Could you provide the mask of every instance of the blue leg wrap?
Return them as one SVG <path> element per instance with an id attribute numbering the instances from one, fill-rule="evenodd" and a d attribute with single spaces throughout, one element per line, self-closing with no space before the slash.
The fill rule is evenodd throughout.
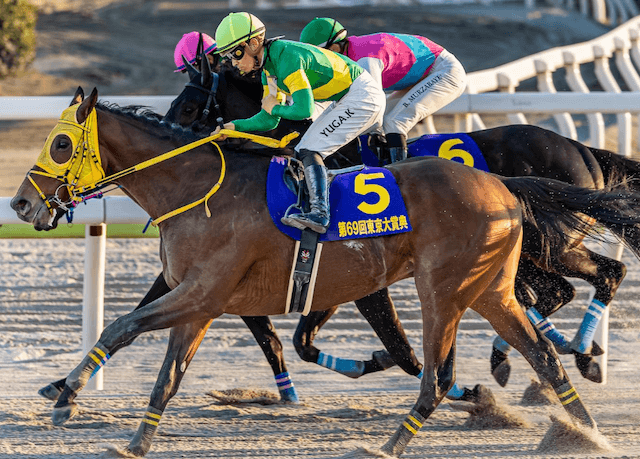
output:
<path id="1" fill-rule="evenodd" d="M 572 348 L 578 352 L 583 354 L 587 352 L 592 345 L 593 339 L 598 325 L 606 308 L 605 304 L 595 299 L 593 299 L 585 315 L 577 333 L 572 342 Z"/>
<path id="2" fill-rule="evenodd" d="M 281 401 L 293 402 L 298 403 L 299 399 L 293 383 L 290 377 L 288 372 L 283 372 L 275 377 L 277 386 L 281 396 Z"/>
<path id="3" fill-rule="evenodd" d="M 455 400 L 459 399 L 464 393 L 464 389 L 462 388 L 455 382 L 453 386 L 446 395 L 446 397 L 450 399 Z"/>
<path id="4" fill-rule="evenodd" d="M 316 363 L 319 365 L 335 371 L 351 378 L 357 378 L 363 375 L 364 371 L 364 362 L 348 359 L 337 358 L 327 354 L 320 352 Z"/>
<path id="5" fill-rule="evenodd" d="M 532 307 L 526 313 L 531 323 L 555 345 L 557 351 L 562 354 L 570 353 L 570 343 L 563 334 L 559 332 L 549 318 L 544 318 L 536 309 Z"/>
<path id="6" fill-rule="evenodd" d="M 505 354 L 507 354 L 511 351 L 512 347 L 502 338 L 500 336 L 496 336 L 496 337 L 493 342 L 493 347 L 498 350 Z"/>

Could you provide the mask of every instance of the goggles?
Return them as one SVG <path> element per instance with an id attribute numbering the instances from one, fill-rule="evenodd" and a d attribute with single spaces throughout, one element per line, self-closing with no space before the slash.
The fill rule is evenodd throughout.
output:
<path id="1" fill-rule="evenodd" d="M 244 57 L 245 53 L 245 46 L 239 45 L 228 52 L 223 54 L 223 58 L 229 60 L 240 60 Z"/>

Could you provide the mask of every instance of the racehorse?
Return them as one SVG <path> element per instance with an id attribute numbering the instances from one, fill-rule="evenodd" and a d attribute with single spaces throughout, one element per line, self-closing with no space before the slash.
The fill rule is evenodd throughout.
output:
<path id="1" fill-rule="evenodd" d="M 231 154 L 221 145 L 132 111 L 99 103 L 96 89 L 85 99 L 80 88 L 51 133 L 34 168 L 30 170 L 11 203 L 18 216 L 38 230 L 50 230 L 57 225 L 57 208 L 67 209 L 83 193 L 109 183 L 116 183 L 155 220 L 160 230 L 163 275 L 172 291 L 107 325 L 93 349 L 69 375 L 51 416 L 54 424 L 62 424 L 77 411 L 76 397 L 94 372 L 104 365 L 113 351 L 146 331 L 171 328 L 167 353 L 144 418 L 126 451 L 138 457 L 147 453 L 167 403 L 172 398 L 211 322 L 224 313 L 243 315 L 283 314 L 294 243 L 271 223 L 264 192 L 270 159 L 238 148 Z M 569 379 L 553 346 L 534 329 L 515 300 L 514 285 L 525 225 L 543 235 L 533 247 L 548 261 L 557 251 L 594 228 L 584 215 L 607 227 L 640 256 L 640 196 L 620 188 L 611 192 L 582 189 L 544 178 L 499 178 L 447 160 L 411 159 L 388 167 L 404 200 L 411 231 L 380 237 L 358 239 L 358 243 L 326 242 L 319 271 L 312 310 L 321 310 L 371 294 L 403 279 L 414 277 L 422 309 L 424 365 L 419 398 L 405 420 L 381 451 L 397 458 L 451 387 L 455 378 L 455 341 L 459 321 L 467 308 L 472 308 L 488 320 L 496 331 L 525 357 L 540 377 L 550 383 L 573 422 L 597 433 L 597 427 Z"/>
<path id="2" fill-rule="evenodd" d="M 505 176 L 535 176 L 552 178 L 583 187 L 602 189 L 606 183 L 621 177 L 630 179 L 640 173 L 640 163 L 608 151 L 592 148 L 548 130 L 528 125 L 514 125 L 473 132 L 466 134 L 478 146 L 490 172 Z M 581 278 L 595 287 L 594 301 L 606 306 L 611 302 L 626 273 L 626 267 L 619 261 L 595 253 L 581 244 L 571 247 L 554 261 L 551 266 L 542 269 L 527 259 L 521 260 L 516 283 L 516 296 L 525 309 L 535 307 L 545 319 L 575 297 L 575 289 L 563 276 Z M 224 121 L 251 116 L 260 110 L 260 97 L 256 97 L 258 83 L 232 77 L 234 73 L 226 72 L 220 76 L 221 84 L 214 88 L 215 78 L 219 77 L 205 65 L 200 71 L 191 65 L 186 65 L 191 81 L 174 101 L 164 119 L 181 125 L 212 129 L 216 113 L 206 117 L 203 110 L 213 93 L 218 99 Z M 388 316 L 397 318 L 387 291 L 382 291 L 355 304 L 378 333 L 395 337 L 395 342 L 385 342 L 386 348 L 392 350 L 393 359 L 409 374 L 417 375 L 420 367 L 402 331 L 396 333 L 395 327 L 389 328 L 390 321 L 381 326 L 379 319 L 368 314 L 370 302 L 378 303 L 374 310 L 387 303 Z M 314 313 L 307 317 L 302 317 L 294 338 L 294 346 L 303 360 L 316 363 L 320 352 L 312 343 L 317 332 L 336 310 L 337 306 L 330 310 Z M 577 366 L 584 378 L 597 382 L 602 382 L 601 370 L 588 349 L 585 353 L 573 350 Z M 506 385 L 510 370 L 507 355 L 494 347 L 492 351 L 491 366 L 493 375 L 502 386 Z M 336 166 L 344 166 L 361 162 L 354 148 L 344 150 L 333 159 Z M 374 359 L 359 365 L 364 368 L 384 369 L 387 365 L 379 366 Z M 288 125 L 281 134 L 287 133 Z"/>

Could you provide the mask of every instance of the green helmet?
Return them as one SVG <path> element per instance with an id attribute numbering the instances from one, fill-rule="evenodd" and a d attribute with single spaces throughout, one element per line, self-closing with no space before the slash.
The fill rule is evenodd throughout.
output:
<path id="1" fill-rule="evenodd" d="M 320 47 L 328 49 L 332 44 L 337 43 L 343 40 L 347 37 L 347 31 L 341 24 L 334 19 L 330 18 L 315 18 L 306 25 L 302 31 L 300 37 L 300 42 L 311 44 Z"/>
<path id="2" fill-rule="evenodd" d="M 215 39 L 218 47 L 215 53 L 222 54 L 226 53 L 239 44 L 249 40 L 262 34 L 266 31 L 264 24 L 255 16 L 246 12 L 241 12 L 237 13 L 231 13 L 223 19 L 216 30 Z"/>

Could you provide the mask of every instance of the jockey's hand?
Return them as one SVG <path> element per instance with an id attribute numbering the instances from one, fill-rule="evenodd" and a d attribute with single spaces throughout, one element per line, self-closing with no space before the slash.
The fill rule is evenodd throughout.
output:
<path id="1" fill-rule="evenodd" d="M 264 110 L 271 115 L 273 107 L 280 104 L 280 103 L 277 98 L 270 94 L 262 99 L 262 109 Z"/>
<path id="2" fill-rule="evenodd" d="M 232 122 L 228 122 L 223 125 L 224 129 L 231 130 L 235 130 L 235 126 Z M 221 130 L 220 126 L 217 126 L 215 130 L 210 133 L 210 137 L 218 134 Z M 222 141 L 226 139 L 227 137 L 226 135 L 222 135 L 217 139 Z"/>

